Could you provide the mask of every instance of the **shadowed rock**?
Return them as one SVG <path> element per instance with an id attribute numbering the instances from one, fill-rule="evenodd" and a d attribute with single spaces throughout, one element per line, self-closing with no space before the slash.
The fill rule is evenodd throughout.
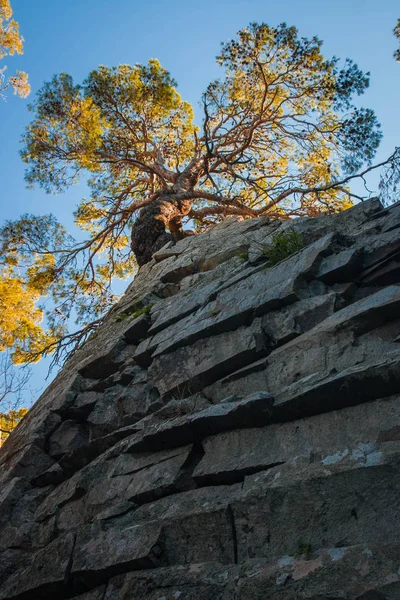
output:
<path id="1" fill-rule="evenodd" d="M 243 221 L 226 220 L 202 235 L 186 237 L 172 246 L 165 244 L 141 270 L 93 336 L 77 351 L 0 450 L 0 600 L 293 600 L 397 600 L 400 596 L 400 334 L 399 205 L 385 208 L 375 199 L 334 215 L 277 222 L 263 218 Z M 282 236 L 294 230 L 304 246 L 273 267 L 266 261 L 277 230 Z"/>

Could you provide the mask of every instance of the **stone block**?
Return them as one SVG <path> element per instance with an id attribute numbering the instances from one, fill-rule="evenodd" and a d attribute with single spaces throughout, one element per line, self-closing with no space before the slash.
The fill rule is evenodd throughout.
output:
<path id="1" fill-rule="evenodd" d="M 210 337 L 183 348 L 178 349 L 165 355 L 155 357 L 149 371 L 151 375 L 157 382 L 157 386 L 162 396 L 191 395 L 243 365 L 253 362 L 259 357 L 268 355 L 272 349 L 268 336 L 263 332 L 261 319 L 255 319 L 251 325 Z"/>
<path id="2" fill-rule="evenodd" d="M 76 422 L 72 420 L 69 420 L 62 423 L 51 436 L 48 443 L 49 445 L 49 455 L 55 458 L 59 458 L 63 455 L 89 443 L 89 433 L 88 428 L 85 424 Z"/>
<path id="3" fill-rule="evenodd" d="M 353 281 L 361 265 L 362 259 L 360 252 L 353 248 L 349 248 L 336 254 L 333 254 L 323 259 L 317 272 L 316 277 L 328 285 L 341 282 L 349 282 Z"/>
<path id="4" fill-rule="evenodd" d="M 144 468 L 138 472 L 131 476 L 131 482 L 124 495 L 129 500 L 139 504 L 152 501 L 160 497 L 169 495 L 177 491 L 176 485 L 177 485 L 182 468 L 189 456 L 191 448 L 181 449 L 181 453 L 173 457 Z"/>
<path id="5" fill-rule="evenodd" d="M 53 541 L 45 548 L 35 553 L 30 560 L 28 565 L 22 563 L 19 569 L 4 583 L 0 591 L 0 600 L 23 597 L 28 598 L 41 598 L 48 600 L 57 597 L 65 581 L 68 574 L 74 543 L 74 536 L 70 533 Z"/>
<path id="6" fill-rule="evenodd" d="M 286 423 L 270 425 L 262 428 L 238 429 L 207 438 L 203 442 L 205 454 L 192 475 L 199 485 L 214 483 L 229 483 L 242 480 L 246 475 L 270 468 L 279 463 L 299 460 L 308 461 L 321 460 L 329 455 L 355 445 L 375 443 L 400 440 L 400 426 L 391 427 L 400 421 L 400 396 L 395 396 L 390 398 Z"/>
<path id="7" fill-rule="evenodd" d="M 198 441 L 210 435 L 235 428 L 246 427 L 262 426 L 270 422 L 274 400 L 268 393 L 258 392 L 243 399 L 216 404 L 189 415 L 178 417 L 146 428 L 130 441 L 126 449 L 127 452 L 141 452 L 146 449 L 156 451 L 161 449 L 172 448 Z"/>
<path id="8" fill-rule="evenodd" d="M 303 544 L 314 551 L 322 548 L 350 546 L 359 544 L 392 543 L 400 541 L 399 515 L 400 501 L 399 489 L 400 483 L 400 442 L 393 442 L 345 448 L 341 451 L 310 464 L 295 463 L 276 467 L 262 473 L 247 476 L 243 488 L 243 497 L 232 504 L 237 536 L 239 563 L 255 556 L 267 558 L 271 561 L 285 555 L 295 555 L 299 553 Z M 282 531 L 290 531 L 290 535 L 282 536 Z M 377 515 L 385 515 L 385 519 L 377 519 Z M 384 483 L 390 479 L 389 487 Z"/>
<path id="9" fill-rule="evenodd" d="M 78 534 L 72 562 L 71 574 L 74 580 L 90 585 L 96 585 L 100 578 L 104 580 L 119 573 L 135 569 L 156 567 L 163 564 L 162 551 L 160 544 L 160 526 L 156 523 L 146 523 L 121 529 L 111 528 L 104 530 L 97 524 L 89 525 L 81 530 Z"/>

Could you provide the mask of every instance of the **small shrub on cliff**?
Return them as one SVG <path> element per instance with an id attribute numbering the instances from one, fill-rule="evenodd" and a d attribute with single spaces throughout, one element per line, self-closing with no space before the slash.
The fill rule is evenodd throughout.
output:
<path id="1" fill-rule="evenodd" d="M 129 310 L 123 312 L 116 316 L 115 321 L 118 322 L 122 321 L 128 318 L 134 319 L 144 314 L 149 314 L 153 305 L 154 304 L 149 304 L 143 307 L 137 307 L 137 305 L 136 305 Z"/>
<path id="2" fill-rule="evenodd" d="M 302 249 L 304 245 L 303 239 L 301 235 L 293 229 L 277 233 L 272 239 L 272 244 L 266 248 L 265 247 L 264 253 L 268 258 L 268 267 L 273 266 L 286 258 Z"/>

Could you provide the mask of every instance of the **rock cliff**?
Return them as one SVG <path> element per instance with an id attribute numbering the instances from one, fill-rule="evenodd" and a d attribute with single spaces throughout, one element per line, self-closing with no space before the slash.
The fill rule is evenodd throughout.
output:
<path id="1" fill-rule="evenodd" d="M 228 220 L 203 235 L 189 237 L 156 253 L 109 314 L 104 325 L 67 364 L 1 450 L 0 527 L 0 599 L 159 600 L 396 600 L 400 593 L 400 204 L 385 209 L 376 198 L 337 215 L 286 222 Z M 279 234 L 281 240 L 294 236 L 303 246 L 276 265 L 271 264 L 271 254 Z"/>

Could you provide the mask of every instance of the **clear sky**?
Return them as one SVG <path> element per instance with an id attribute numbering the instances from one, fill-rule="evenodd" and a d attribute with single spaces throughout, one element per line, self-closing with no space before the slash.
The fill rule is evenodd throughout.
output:
<path id="1" fill-rule="evenodd" d="M 400 142 L 400 66 L 392 57 L 397 44 L 392 31 L 400 15 L 399 0 L 203 0 L 175 0 L 171 2 L 159 0 L 12 0 L 15 19 L 19 22 L 25 41 L 25 55 L 1 62 L 8 65 L 10 75 L 16 68 L 29 72 L 33 95 L 42 83 L 60 71 L 69 72 L 78 82 L 100 64 L 111 66 L 123 63 L 147 62 L 152 57 L 158 58 L 178 82 L 178 91 L 197 108 L 202 92 L 210 80 L 219 75 L 214 58 L 221 42 L 231 38 L 240 29 L 252 21 L 265 22 L 273 26 L 283 22 L 296 26 L 304 37 L 319 36 L 324 42 L 324 55 L 352 58 L 362 70 L 371 72 L 371 87 L 361 99 L 361 104 L 374 109 L 382 125 L 384 136 L 377 159 L 386 158 Z M 1 219 L 13 219 L 25 212 L 40 214 L 52 212 L 67 226 L 72 226 L 72 211 L 85 191 L 83 184 L 58 197 L 48 196 L 41 189 L 27 190 L 23 181 L 24 167 L 19 157 L 20 137 L 29 119 L 26 101 L 9 95 L 7 103 L 0 101 L 0 161 Z M 40 388 L 46 375 L 45 363 L 34 366 L 33 387 Z"/>

